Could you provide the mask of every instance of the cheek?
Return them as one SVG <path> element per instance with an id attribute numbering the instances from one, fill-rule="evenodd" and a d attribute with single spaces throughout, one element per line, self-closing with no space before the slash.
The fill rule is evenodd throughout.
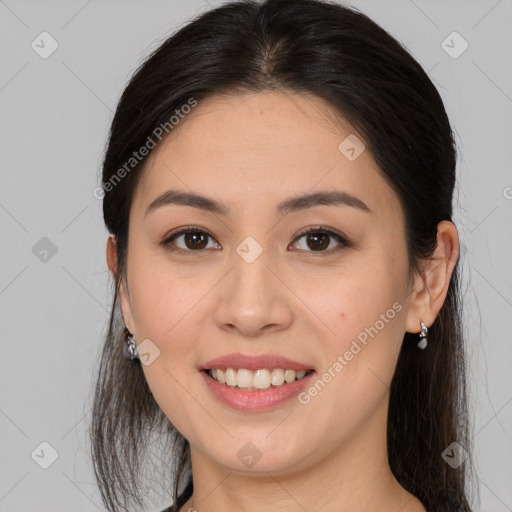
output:
<path id="1" fill-rule="evenodd" d="M 152 394 L 161 409 L 180 432 L 188 432 L 190 418 L 202 418 L 204 411 L 194 399 L 191 390 L 199 378 L 196 369 L 197 348 L 196 341 L 201 338 L 202 323 L 192 320 L 200 311 L 199 299 L 205 292 L 196 287 L 194 294 L 189 291 L 194 287 L 183 287 L 181 279 L 169 278 L 154 268 L 145 273 L 139 272 L 133 282 L 133 297 L 134 317 L 141 339 L 149 338 L 157 348 L 158 356 L 148 365 L 142 365 L 144 374 Z"/>
<path id="2" fill-rule="evenodd" d="M 352 269 L 349 275 L 340 276 L 338 280 L 332 279 L 327 293 L 309 294 L 309 302 L 314 301 L 314 306 L 320 318 L 325 319 L 325 324 L 330 327 L 331 337 L 346 342 L 358 338 L 364 343 L 366 337 L 371 335 L 369 331 L 381 338 L 390 335 L 392 339 L 396 333 L 400 331 L 401 318 L 399 314 L 404 308 L 402 301 L 402 287 L 398 277 L 394 277 L 389 269 L 365 264 L 360 270 Z"/>
<path id="3" fill-rule="evenodd" d="M 329 329 L 324 340 L 322 357 L 324 376 L 320 375 L 322 381 L 337 382 L 329 386 L 332 391 L 331 399 L 337 404 L 338 410 L 355 409 L 366 406 L 359 400 L 374 403 L 386 393 L 391 381 L 403 338 L 405 319 L 401 278 L 394 273 L 385 258 L 380 258 L 381 264 L 362 262 L 359 269 L 353 268 L 350 275 L 339 280 L 339 284 L 331 287 L 327 299 L 317 297 L 316 305 L 320 316 Z"/>
<path id="4" fill-rule="evenodd" d="M 385 421 L 386 400 L 393 375 L 402 340 L 403 306 L 397 301 L 392 303 L 387 300 L 376 301 L 375 295 L 371 301 L 363 300 L 356 302 L 354 297 L 349 301 L 342 301 L 344 309 L 338 312 L 338 323 L 335 328 L 337 336 L 329 336 L 329 342 L 325 344 L 322 356 L 323 363 L 316 382 L 306 391 L 307 395 L 303 400 L 310 400 L 310 405 L 315 411 L 314 415 L 318 424 L 340 425 L 338 436 L 342 438 L 360 430 L 374 414 L 382 414 L 382 421 Z M 358 308 L 364 305 L 363 312 Z"/>
<path id="5" fill-rule="evenodd" d="M 130 278 L 130 283 L 132 311 L 140 336 L 146 337 L 165 344 L 167 339 L 171 338 L 188 323 L 182 321 L 198 302 L 204 293 L 203 286 L 194 281 L 189 279 L 177 270 L 172 269 L 169 265 L 164 264 L 157 258 L 145 257 L 141 254 L 141 258 L 134 258 L 133 268 L 137 269 Z"/>

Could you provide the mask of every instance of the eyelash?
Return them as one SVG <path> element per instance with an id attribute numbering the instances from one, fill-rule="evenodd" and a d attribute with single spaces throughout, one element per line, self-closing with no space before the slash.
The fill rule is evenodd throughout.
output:
<path id="1" fill-rule="evenodd" d="M 340 247 L 334 249 L 318 251 L 304 251 L 316 254 L 322 254 L 320 253 L 332 254 L 344 248 L 348 248 L 352 246 L 352 243 L 348 241 L 345 237 L 331 230 L 324 226 L 314 226 L 316 227 L 307 228 L 300 232 L 295 239 L 294 242 L 311 233 L 319 233 L 326 234 L 336 239 L 341 245 Z M 170 252 L 178 254 L 183 254 L 188 256 L 197 253 L 203 252 L 206 249 L 190 250 L 186 250 L 178 248 L 169 248 L 171 242 L 179 236 L 187 233 L 204 234 L 213 239 L 214 237 L 210 235 L 207 231 L 198 228 L 194 226 L 188 226 L 172 234 L 163 240 L 160 245 Z"/>

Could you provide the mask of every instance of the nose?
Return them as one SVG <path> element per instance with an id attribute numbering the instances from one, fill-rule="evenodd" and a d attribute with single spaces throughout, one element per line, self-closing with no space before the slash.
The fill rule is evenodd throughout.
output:
<path id="1" fill-rule="evenodd" d="M 293 316 L 292 300 L 293 294 L 286 282 L 286 277 L 275 262 L 270 261 L 270 251 L 264 251 L 254 261 L 248 262 L 235 253 L 232 259 L 233 266 L 221 285 L 217 290 L 218 298 L 217 307 L 215 313 L 215 321 L 220 329 L 248 337 L 254 337 L 287 329 L 291 324 Z"/>

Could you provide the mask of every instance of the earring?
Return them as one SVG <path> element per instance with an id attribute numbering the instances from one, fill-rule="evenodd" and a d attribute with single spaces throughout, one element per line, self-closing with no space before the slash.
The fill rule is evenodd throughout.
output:
<path id="1" fill-rule="evenodd" d="M 133 336 L 131 332 L 125 327 L 125 333 L 128 352 L 127 357 L 128 359 L 135 360 L 139 359 L 139 357 L 135 341 Z"/>
<path id="2" fill-rule="evenodd" d="M 421 321 L 420 320 L 421 328 L 421 332 L 419 333 L 420 339 L 420 340 L 417 344 L 418 347 L 423 350 L 427 347 L 427 339 L 428 329 L 425 324 Z"/>

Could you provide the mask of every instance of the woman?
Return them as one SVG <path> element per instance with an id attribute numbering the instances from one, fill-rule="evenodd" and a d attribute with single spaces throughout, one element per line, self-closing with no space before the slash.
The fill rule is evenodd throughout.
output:
<path id="1" fill-rule="evenodd" d="M 104 218 L 108 230 L 107 261 L 116 285 L 111 317 L 98 374 L 91 429 L 94 466 L 104 503 L 110 512 L 143 503 L 138 483 L 149 438 L 156 435 L 168 442 L 162 450 L 176 464 L 171 511 L 394 511 L 408 512 L 471 511 L 465 487 L 471 466 L 458 268 L 459 241 L 451 216 L 457 152 L 441 96 L 419 64 L 394 38 L 357 10 L 314 0 L 236 1 L 202 14 L 164 42 L 137 70 L 120 99 L 112 126 L 103 166 Z"/>

